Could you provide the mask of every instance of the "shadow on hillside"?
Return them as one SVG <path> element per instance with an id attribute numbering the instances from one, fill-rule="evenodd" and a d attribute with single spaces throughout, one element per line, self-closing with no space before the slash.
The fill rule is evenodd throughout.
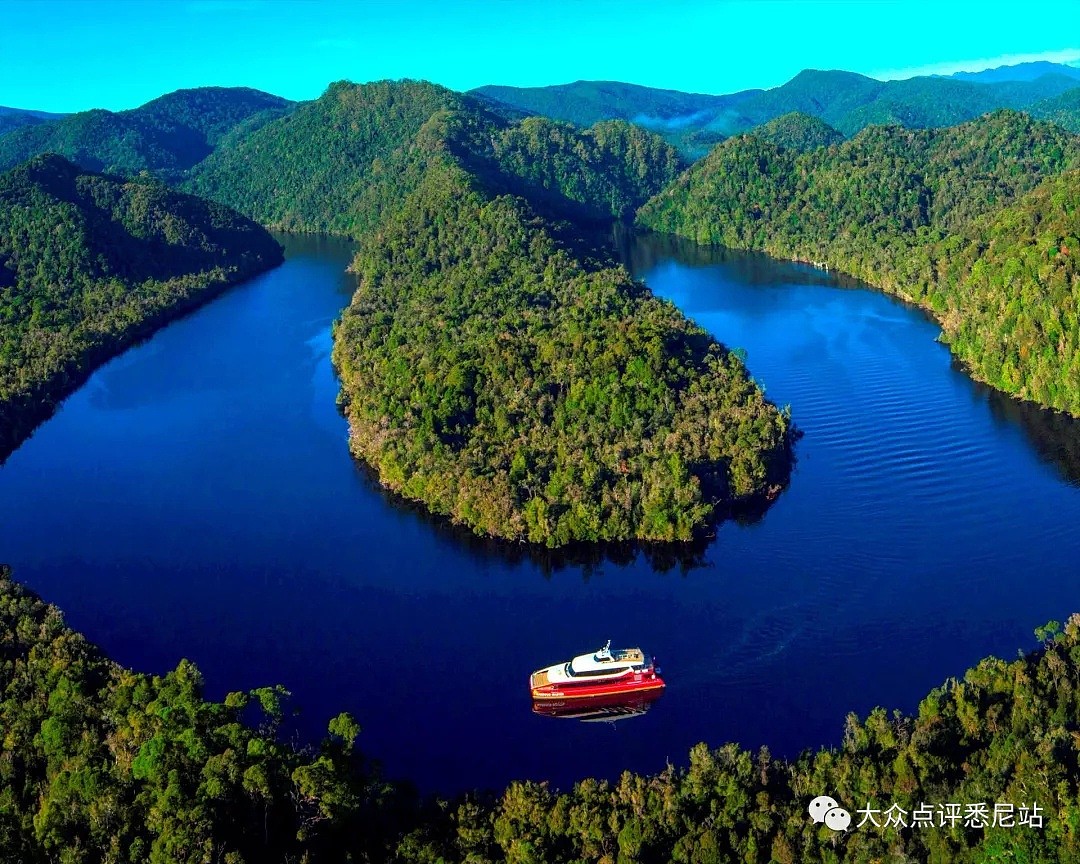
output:
<path id="1" fill-rule="evenodd" d="M 972 382 L 977 392 L 985 395 L 991 416 L 996 423 L 1007 423 L 1019 426 L 1040 460 L 1053 468 L 1065 482 L 1073 486 L 1080 486 L 1080 419 L 1063 413 L 1039 407 L 1033 403 L 1021 401 L 979 382 Z"/>

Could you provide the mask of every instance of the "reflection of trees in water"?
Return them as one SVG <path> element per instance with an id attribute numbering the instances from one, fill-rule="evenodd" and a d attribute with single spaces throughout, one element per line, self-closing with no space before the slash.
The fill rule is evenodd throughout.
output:
<path id="1" fill-rule="evenodd" d="M 730 269 L 739 281 L 752 285 L 774 285 L 785 279 L 807 285 L 826 285 L 845 288 L 867 288 L 865 284 L 849 276 L 832 271 L 825 271 L 808 264 L 777 259 L 760 252 L 745 251 L 712 245 L 702 245 L 681 236 L 640 231 L 619 222 L 611 232 L 610 241 L 620 260 L 634 276 L 640 277 L 667 259 L 689 267 L 704 267 L 722 265 Z"/>
<path id="2" fill-rule="evenodd" d="M 385 504 L 424 522 L 432 532 L 475 556 L 512 564 L 527 562 L 537 567 L 547 577 L 566 569 L 580 569 L 585 580 L 596 573 L 607 563 L 625 568 L 643 556 L 654 571 L 664 573 L 675 571 L 685 576 L 693 570 L 711 565 L 706 552 L 716 538 L 716 530 L 723 521 L 730 520 L 739 525 L 749 525 L 760 521 L 771 504 L 771 499 L 744 503 L 733 509 L 716 509 L 715 518 L 706 531 L 692 541 L 683 543 L 581 543 L 555 549 L 534 545 L 478 536 L 467 528 L 452 523 L 448 518 L 431 513 L 422 505 L 404 498 L 382 486 L 373 470 L 363 462 L 353 459 L 357 472 L 366 486 L 381 496 Z"/>
<path id="3" fill-rule="evenodd" d="M 1071 485 L 1080 486 L 1080 419 L 1055 411 L 1039 407 L 1029 402 L 1022 402 L 980 383 L 974 382 L 978 391 L 985 394 L 991 415 L 996 422 L 1017 424 L 1024 432 L 1039 458 L 1056 469 L 1063 480 Z"/>

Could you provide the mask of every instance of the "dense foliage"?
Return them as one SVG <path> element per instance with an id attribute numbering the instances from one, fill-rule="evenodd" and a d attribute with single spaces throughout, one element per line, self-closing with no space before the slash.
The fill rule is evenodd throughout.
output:
<path id="1" fill-rule="evenodd" d="M 513 783 L 501 794 L 471 794 L 452 802 L 420 803 L 406 791 L 380 780 L 354 747 L 359 725 L 345 713 L 330 721 L 328 738 L 319 748 L 298 749 L 277 735 L 286 695 L 279 686 L 228 694 L 221 703 L 204 700 L 199 672 L 186 660 L 166 676 L 149 676 L 118 667 L 64 625 L 58 612 L 21 588 L 0 567 L 0 849 L 6 859 L 28 864 L 136 864 L 395 862 L 551 862 L 740 862 L 762 864 L 921 861 L 954 864 L 991 861 L 1073 862 L 1080 854 L 1080 616 L 1038 629 L 1043 647 L 1012 662 L 990 659 L 929 693 L 913 716 L 876 709 L 864 718 L 848 715 L 841 747 L 805 753 L 791 762 L 729 744 L 713 750 L 700 743 L 685 760 L 652 777 L 626 773 L 616 782 L 586 778 L 562 793 L 538 783 Z M 817 794 L 833 795 L 852 815 L 851 829 L 839 833 L 811 821 L 806 807 Z M 914 823 L 918 806 L 927 804 L 930 823 Z M 949 824 L 945 804 L 956 804 L 958 817 Z M 984 803 L 984 822 L 968 808 Z M 997 804 L 1012 824 L 993 816 Z"/>
<path id="2" fill-rule="evenodd" d="M 407 149 L 433 113 L 462 106 L 464 96 L 424 82 L 382 82 L 360 85 L 337 81 L 317 100 L 299 106 L 295 111 L 250 133 L 227 141 L 194 170 L 186 190 L 227 204 L 265 225 L 291 231 L 355 234 L 375 226 L 418 180 L 407 164 Z"/>
<path id="3" fill-rule="evenodd" d="M 1051 121 L 1074 133 L 1080 133 L 1080 87 L 1076 87 L 1058 96 L 1040 101 L 1032 105 L 1026 110 L 1034 117 Z"/>
<path id="4" fill-rule="evenodd" d="M 1057 127 L 1011 112 L 1001 112 L 961 126 L 939 131 L 910 131 L 895 127 L 871 127 L 844 144 L 799 154 L 751 136 L 729 140 L 639 211 L 640 224 L 708 243 L 763 250 L 782 257 L 822 261 L 930 309 L 941 321 L 944 338 L 977 377 L 1006 392 L 1074 413 L 1080 413 L 1080 289 L 1076 262 L 1080 239 L 1080 173 L 1080 139 Z"/>
<path id="5" fill-rule="evenodd" d="M 471 154 L 482 154 L 490 159 L 485 171 L 475 159 L 473 163 L 490 185 L 503 187 L 524 196 L 540 209 L 566 210 L 565 201 L 581 205 L 573 215 L 605 219 L 631 217 L 641 203 L 660 191 L 678 176 L 684 166 L 675 150 L 656 136 L 626 122 L 607 120 L 581 132 L 570 124 L 559 123 L 540 117 L 534 117 L 491 131 L 481 138 L 475 135 L 464 144 L 469 149 L 456 148 L 468 162 Z"/>
<path id="6" fill-rule="evenodd" d="M 384 227 L 364 241 L 354 264 L 361 286 L 335 332 L 334 359 L 341 376 L 354 453 L 376 468 L 384 485 L 484 534 L 556 546 L 575 541 L 637 539 L 686 540 L 713 515 L 715 501 L 760 495 L 786 475 L 787 419 L 764 399 L 739 362 L 666 302 L 659 301 L 621 269 L 577 259 L 521 199 L 478 192 L 473 176 L 435 153 L 421 185 Z"/>
<path id="7" fill-rule="evenodd" d="M 281 261 L 281 249 L 262 228 L 224 207 L 174 192 L 150 180 L 128 181 L 84 172 L 60 156 L 42 156 L 0 176 L 0 459 L 63 397 L 82 381 L 90 370 L 163 322 L 227 286 Z"/>
<path id="8" fill-rule="evenodd" d="M 780 148 L 803 152 L 840 143 L 845 136 L 820 119 L 798 112 L 792 112 L 769 121 L 753 129 L 750 133 L 759 139 L 770 142 Z"/>
<path id="9" fill-rule="evenodd" d="M 264 224 L 298 231 L 327 231 L 357 236 L 379 225 L 420 181 L 425 165 L 416 148 L 449 147 L 492 187 L 528 196 L 539 209 L 564 217 L 593 218 L 627 214 L 673 179 L 682 167 L 676 152 L 657 137 L 626 123 L 607 122 L 585 131 L 538 117 L 511 122 L 472 98 L 425 82 L 381 82 L 359 85 L 339 81 L 319 99 L 253 132 L 224 140 L 215 153 L 196 168 L 186 189 L 230 205 Z"/>
<path id="10" fill-rule="evenodd" d="M 146 170 L 169 180 L 177 180 L 184 171 L 206 157 L 227 132 L 255 116 L 280 116 L 293 104 L 279 97 L 248 88 L 206 87 L 172 92 L 135 109 L 113 112 L 100 109 L 81 112 L 50 121 L 24 126 L 0 138 L 0 170 L 7 170 L 36 155 L 51 152 L 62 155 L 86 170 L 132 175 Z"/>

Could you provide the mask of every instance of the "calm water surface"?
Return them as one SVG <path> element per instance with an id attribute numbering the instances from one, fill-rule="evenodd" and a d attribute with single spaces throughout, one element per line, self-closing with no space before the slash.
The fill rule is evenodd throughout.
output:
<path id="1" fill-rule="evenodd" d="M 643 556 L 559 566 L 472 543 L 384 497 L 350 461 L 329 358 L 331 322 L 350 296 L 347 244 L 292 237 L 283 267 L 239 287 L 106 366 L 0 468 L 0 554 L 21 580 L 66 611 L 69 622 L 123 663 L 161 673 L 186 656 L 202 667 L 210 694 L 274 683 L 288 686 L 308 734 L 345 708 L 363 723 L 362 746 L 391 773 L 444 793 L 526 777 L 556 782 L 682 763 L 694 742 L 765 744 L 780 754 L 839 741 L 846 713 L 882 705 L 912 710 L 923 693 L 990 652 L 1009 657 L 1032 643 L 1033 627 L 1080 609 L 1075 562 L 1080 561 L 1080 431 L 1072 421 L 1019 406 L 985 391 L 956 369 L 924 316 L 870 291 L 846 288 L 814 269 L 645 238 L 627 242 L 626 255 L 635 272 L 730 346 L 746 349 L 750 368 L 776 402 L 790 405 L 803 436 L 791 485 L 759 522 L 723 525 L 695 568 L 659 566 Z M 600 645 L 608 637 L 658 654 L 670 687 L 646 715 L 611 725 L 533 716 L 525 688 L 528 671 Z"/>

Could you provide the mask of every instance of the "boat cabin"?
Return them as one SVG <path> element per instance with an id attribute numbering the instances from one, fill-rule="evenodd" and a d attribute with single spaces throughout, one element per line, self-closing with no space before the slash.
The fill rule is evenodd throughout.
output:
<path id="1" fill-rule="evenodd" d="M 632 671 L 643 671 L 648 666 L 643 650 L 637 648 L 610 650 L 610 639 L 605 646 L 593 654 L 579 655 L 565 665 L 564 670 L 568 678 L 594 678 L 620 675 Z"/>

